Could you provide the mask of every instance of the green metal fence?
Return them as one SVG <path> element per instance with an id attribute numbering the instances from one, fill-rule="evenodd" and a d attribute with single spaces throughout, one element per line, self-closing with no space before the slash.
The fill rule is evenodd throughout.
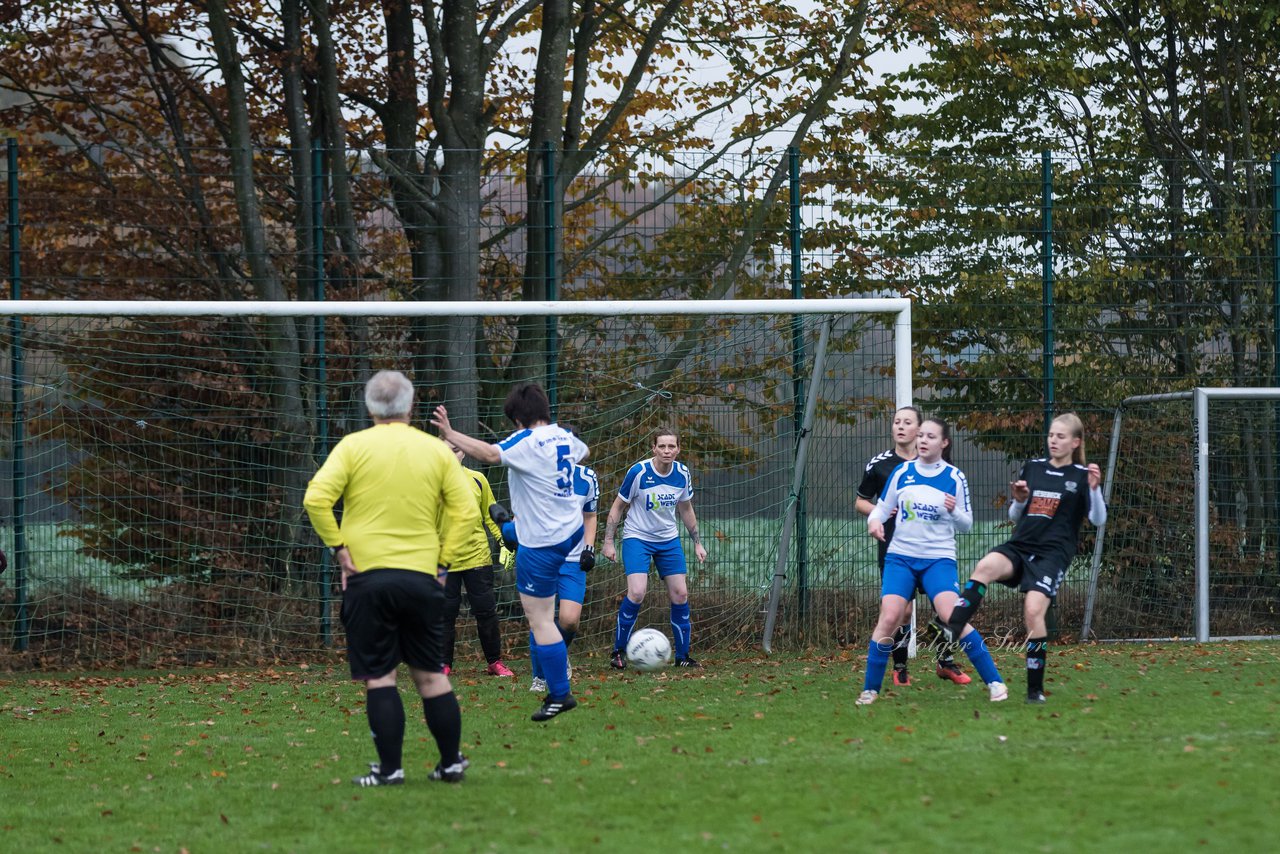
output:
<path id="1" fill-rule="evenodd" d="M 405 171 L 406 153 L 370 149 L 336 163 L 324 152 L 258 151 L 254 157 L 259 220 L 245 221 L 224 150 L 199 150 L 177 161 L 164 149 L 126 152 L 8 141 L 5 273 L 13 299 L 163 299 L 524 300 L 756 298 L 904 295 L 913 299 L 916 399 L 958 426 L 956 460 L 969 475 L 981 523 L 963 546 L 969 560 L 1000 539 L 1004 492 L 1019 460 L 1036 454 L 1051 414 L 1074 409 L 1086 419 L 1091 458 L 1104 460 L 1111 414 L 1125 397 L 1211 385 L 1276 386 L 1280 323 L 1280 161 L 1241 163 L 1207 176 L 1176 160 L 1086 163 L 1050 151 L 1020 160 L 855 157 L 793 151 L 730 157 L 680 152 L 616 168 L 588 168 L 567 184 L 556 178 L 559 152 L 545 151 L 531 177 L 522 154 L 493 158 L 473 186 L 450 185 L 420 156 L 416 173 Z M 831 459 L 811 462 L 798 521 L 795 560 L 803 567 L 844 539 L 857 546 L 845 573 L 811 572 L 802 587 L 790 580 L 785 642 L 822 646 L 858 642 L 872 622 L 876 580 L 864 574 L 870 550 L 852 507 L 860 463 L 888 445 L 888 395 L 871 387 L 865 396 L 844 392 L 848 429 L 830 430 Z M 27 435 L 30 399 L 59 358 L 13 318 L 8 325 L 9 516 L 14 567 L 0 580 L 6 637 L 25 652 L 98 659 L 84 643 L 53 651 L 31 627 L 26 529 L 76 523 L 84 513 L 74 494 L 49 493 L 50 472 L 86 465 L 83 454 Z M 516 377 L 547 381 L 562 412 L 573 416 L 589 405 L 561 375 L 574 352 L 572 326 L 518 322 L 500 327 L 422 322 L 399 329 L 423 395 L 465 393 L 470 423 L 496 426 L 494 403 Z M 307 412 L 314 420 L 313 456 L 363 421 L 356 390 L 380 343 L 357 324 L 316 325 L 299 333 L 300 354 L 318 393 Z M 730 527 L 764 512 L 751 501 L 756 481 L 718 479 L 721 506 L 702 509 Z M 791 328 L 788 357 L 793 378 L 786 426 L 771 428 L 783 443 L 797 422 L 809 352 L 802 329 Z M 1279 461 L 1256 473 L 1264 498 L 1247 523 L 1265 532 L 1280 528 Z M 1061 599 L 1061 628 L 1068 635 L 1079 626 L 1081 575 L 1074 575 Z M 1280 577 L 1274 553 L 1260 562 L 1273 568 L 1249 595 L 1276 598 Z M 754 616 L 739 630 L 715 635 L 721 645 L 752 642 Z M 1279 448 L 1275 413 L 1248 414 Z M 300 649 L 325 649 L 330 630 L 321 622 Z M 589 367 L 615 383 L 628 366 L 599 362 Z M 997 604 L 992 619 L 1017 624 L 1017 603 Z M 261 364 L 239 379 L 252 388 L 271 379 Z M 884 344 L 864 329 L 856 345 L 868 354 Z M 270 654 L 268 640 L 244 654 Z M 854 598 L 826 594 L 853 586 Z"/>

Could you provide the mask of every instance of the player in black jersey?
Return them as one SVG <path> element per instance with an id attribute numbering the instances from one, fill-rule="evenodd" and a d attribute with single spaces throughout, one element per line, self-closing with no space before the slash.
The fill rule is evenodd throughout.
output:
<path id="1" fill-rule="evenodd" d="M 958 640 L 958 635 L 980 605 L 989 583 L 997 581 L 1024 592 L 1024 618 L 1028 635 L 1026 655 L 1028 703 L 1045 703 L 1044 674 L 1047 651 L 1046 613 L 1077 550 L 1080 528 L 1086 515 L 1096 527 L 1105 523 L 1106 509 L 1100 489 L 1102 474 L 1097 464 L 1086 464 L 1082 422 L 1073 412 L 1058 416 L 1050 425 L 1047 440 L 1049 458 L 1026 461 L 1010 488 L 1013 498 L 1008 514 L 1015 525 L 1011 538 L 985 555 L 978 563 L 944 629 L 950 639 Z"/>
<path id="2" fill-rule="evenodd" d="M 874 509 L 887 481 L 897 466 L 916 458 L 916 441 L 922 421 L 921 411 L 913 406 L 905 406 L 895 412 L 892 429 L 895 447 L 878 454 L 867 463 L 863 478 L 857 490 L 856 509 L 864 516 L 868 516 Z M 893 685 L 898 686 L 909 685 L 908 650 L 913 602 L 909 601 L 904 616 L 905 623 L 897 629 L 893 637 L 894 643 L 891 654 L 893 662 Z M 960 684 L 967 684 L 972 680 L 954 661 L 950 646 L 942 646 L 938 655 L 936 672 L 939 677 Z M 884 574 L 887 549 L 893 534 L 895 518 L 890 518 L 884 525 L 884 539 L 877 542 L 877 557 L 882 579 Z"/>

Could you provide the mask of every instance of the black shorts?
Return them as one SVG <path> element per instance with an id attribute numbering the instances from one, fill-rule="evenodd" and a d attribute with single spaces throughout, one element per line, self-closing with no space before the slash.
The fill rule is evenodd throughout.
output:
<path id="1" fill-rule="evenodd" d="M 341 606 L 341 620 L 346 631 L 348 658 L 353 679 L 360 680 L 379 678 L 393 671 L 401 661 L 416 669 L 432 672 L 442 672 L 443 652 L 443 616 L 445 601 L 444 589 L 434 577 L 418 571 L 398 569 L 376 569 L 358 573 L 348 578 Z"/>
<path id="2" fill-rule="evenodd" d="M 1002 554 L 1009 559 L 1013 566 L 1013 576 L 1008 579 L 1002 579 L 1000 583 L 1025 593 L 1035 590 L 1054 600 L 1071 561 L 1064 561 L 1059 555 L 1047 555 L 1035 553 L 1009 543 L 1004 543 L 993 548 L 991 552 Z"/>

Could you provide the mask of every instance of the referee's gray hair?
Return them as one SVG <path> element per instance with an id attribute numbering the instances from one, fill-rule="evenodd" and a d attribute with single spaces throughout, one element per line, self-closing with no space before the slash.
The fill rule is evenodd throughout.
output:
<path id="1" fill-rule="evenodd" d="M 365 401 L 369 413 L 373 418 L 385 419 L 402 418 L 408 416 L 413 406 L 414 390 L 412 383 L 402 372 L 390 370 L 382 370 L 373 375 L 366 384 Z"/>

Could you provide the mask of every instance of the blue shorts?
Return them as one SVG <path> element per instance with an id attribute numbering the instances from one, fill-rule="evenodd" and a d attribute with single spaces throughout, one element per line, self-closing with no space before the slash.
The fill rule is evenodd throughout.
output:
<path id="1" fill-rule="evenodd" d="M 557 596 L 561 600 L 574 602 L 580 605 L 585 601 L 586 581 L 586 572 L 582 570 L 579 563 L 575 561 L 565 561 L 559 571 Z"/>
<path id="2" fill-rule="evenodd" d="M 561 568 L 564 564 L 567 556 L 582 539 L 583 530 L 580 526 L 577 531 L 563 542 L 551 546 L 539 547 L 520 546 L 516 552 L 516 585 L 519 593 L 539 598 L 552 598 L 557 595 Z"/>
<path id="3" fill-rule="evenodd" d="M 931 601 L 941 592 L 950 591 L 959 594 L 960 590 L 957 578 L 957 561 L 952 558 L 922 558 L 910 557 L 890 552 L 886 556 L 881 595 L 896 595 L 908 600 L 912 599 L 918 586 Z"/>
<path id="4" fill-rule="evenodd" d="M 621 553 L 625 574 L 648 574 L 651 560 L 656 567 L 660 578 L 664 579 L 672 575 L 687 574 L 686 560 L 678 536 L 670 540 L 662 542 L 652 542 L 633 537 L 623 539 Z"/>

